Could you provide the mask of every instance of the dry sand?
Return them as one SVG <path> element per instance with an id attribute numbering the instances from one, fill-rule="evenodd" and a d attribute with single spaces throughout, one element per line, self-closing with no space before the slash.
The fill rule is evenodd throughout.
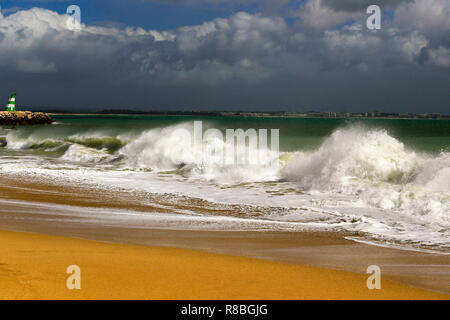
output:
<path id="1" fill-rule="evenodd" d="M 352 273 L 267 261 L 256 259 L 214 254 L 188 250 L 105 243 L 54 236 L 0 231 L 0 298 L 5 299 L 448 299 L 449 296 L 417 289 L 388 280 L 382 280 L 382 290 L 368 290 L 366 286 L 366 276 Z M 78 265 L 81 269 L 81 290 L 69 290 L 66 286 L 66 270 L 69 265 Z"/>

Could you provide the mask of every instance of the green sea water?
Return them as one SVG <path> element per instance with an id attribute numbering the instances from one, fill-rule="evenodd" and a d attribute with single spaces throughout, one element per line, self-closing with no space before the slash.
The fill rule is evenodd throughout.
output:
<path id="1" fill-rule="evenodd" d="M 42 127 L 19 127 L 16 136 L 24 138 L 32 137 L 37 141 L 48 138 L 59 139 L 68 139 L 73 135 L 114 137 L 126 133 L 131 137 L 136 137 L 145 130 L 165 127 L 182 123 L 191 123 L 200 119 L 203 123 L 203 129 L 216 128 L 225 132 L 226 129 L 247 129 L 251 128 L 258 129 L 280 129 L 280 151 L 310 150 L 318 147 L 336 129 L 356 125 L 368 129 L 382 129 L 387 131 L 389 135 L 404 143 L 407 148 L 424 152 L 437 153 L 450 150 L 450 120 L 369 119 L 334 119 L 306 118 L 267 118 L 245 117 L 212 117 L 133 115 L 54 115 L 53 118 L 58 122 L 54 125 Z M 105 144 L 109 143 L 112 149 L 121 147 L 118 141 L 105 139 Z M 92 147 L 102 147 L 101 143 L 92 140 Z"/>
<path id="2" fill-rule="evenodd" d="M 240 215 L 244 218 L 255 218 L 254 209 L 258 212 L 258 223 L 264 224 L 263 230 L 279 230 L 281 224 L 287 223 L 285 230 L 301 230 L 308 225 L 342 229 L 365 234 L 372 238 L 416 246 L 438 247 L 448 251 L 450 244 L 450 120 L 356 119 L 217 117 L 133 115 L 54 115 L 55 123 L 47 126 L 24 126 L 13 128 L 1 128 L 0 135 L 7 145 L 0 148 L 0 174 L 14 174 L 25 179 L 30 176 L 53 180 L 59 183 L 85 183 L 155 194 L 177 194 L 214 203 L 219 208 L 225 203 L 251 208 Z M 193 145 L 173 134 L 179 128 L 191 130 L 195 121 L 201 121 L 203 129 L 215 128 L 225 134 L 226 129 L 279 129 L 279 153 L 270 151 L 261 154 L 258 146 L 248 146 L 248 152 L 256 151 L 261 162 L 253 166 L 225 162 L 215 163 L 206 162 Z M 202 222 L 186 217 L 190 222 L 189 227 L 205 228 L 204 221 L 211 219 L 193 209 L 192 217 L 202 216 Z M 225 142 L 218 139 L 204 139 L 203 150 L 213 147 L 223 148 Z M 247 221 L 232 220 L 230 230 L 247 230 Z M 217 229 L 223 230 L 223 221 L 219 220 Z"/>

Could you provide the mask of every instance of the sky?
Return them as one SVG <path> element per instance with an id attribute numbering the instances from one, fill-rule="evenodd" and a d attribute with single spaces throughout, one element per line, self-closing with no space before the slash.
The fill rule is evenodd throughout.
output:
<path id="1" fill-rule="evenodd" d="M 9 95 L 16 91 L 18 107 L 89 111 L 109 109 L 162 110 L 179 110 L 318 111 L 373 112 L 450 113 L 450 0 L 141 0 L 0 0 L 0 100 L 6 105 Z M 376 4 L 382 9 L 381 30 L 369 30 L 365 23 L 370 15 L 366 11 L 370 4 Z M 76 4 L 81 10 L 81 30 L 68 29 L 67 7 Z"/>

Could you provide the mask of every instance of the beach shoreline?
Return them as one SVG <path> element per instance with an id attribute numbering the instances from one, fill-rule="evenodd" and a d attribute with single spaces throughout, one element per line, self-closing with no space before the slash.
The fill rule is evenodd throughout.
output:
<path id="1" fill-rule="evenodd" d="M 139 195 L 134 199 L 125 198 L 119 191 L 113 192 L 94 188 L 87 190 L 85 186 L 63 186 L 50 183 L 42 184 L 30 179 L 26 180 L 3 176 L 0 180 L 2 185 L 1 190 L 0 230 L 21 231 L 35 234 L 92 240 L 127 246 L 142 245 L 150 248 L 190 250 L 200 251 L 209 254 L 222 254 L 283 264 L 325 269 L 354 274 L 361 278 L 367 278 L 366 270 L 369 265 L 379 265 L 382 271 L 383 279 L 393 280 L 406 285 L 441 293 L 450 294 L 447 284 L 450 280 L 450 255 L 409 251 L 375 246 L 344 239 L 356 235 L 342 232 L 318 232 L 228 231 L 186 230 L 166 229 L 143 224 L 139 221 L 126 223 L 116 219 L 95 221 L 88 215 L 100 208 L 112 210 L 137 210 L 151 214 L 158 208 L 163 215 L 172 209 L 151 203 L 138 202 Z M 85 211 L 87 216 L 78 216 L 77 211 Z M 328 296 L 313 296 L 323 298 L 339 298 L 333 295 Z M 405 294 L 403 298 L 413 298 Z M 400 295 L 392 298 L 402 298 Z M 277 300 L 283 296 L 276 296 Z M 284 298 L 294 297 L 289 295 Z M 222 298 L 233 298 L 228 296 Z"/>

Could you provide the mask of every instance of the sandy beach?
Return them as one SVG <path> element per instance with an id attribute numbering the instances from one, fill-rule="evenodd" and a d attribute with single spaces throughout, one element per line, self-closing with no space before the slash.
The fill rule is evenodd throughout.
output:
<path id="1" fill-rule="evenodd" d="M 52 236 L 0 231 L 0 280 L 2 284 L 0 299 L 449 299 L 448 295 L 434 293 L 414 288 L 388 280 L 383 281 L 381 290 L 368 290 L 365 284 L 367 276 L 351 273 L 255 259 L 207 253 L 197 251 L 106 243 Z M 71 265 L 78 265 L 81 270 L 81 290 L 67 290 L 66 285 L 66 268 Z"/>
<path id="2" fill-rule="evenodd" d="M 81 192 L 85 186 L 59 186 L 28 181 L 19 182 L 11 177 L 2 177 L 1 192 L 0 229 L 26 232 L 0 231 L 0 280 L 3 287 L 0 298 L 5 299 L 448 299 L 449 259 L 447 255 L 399 250 L 368 245 L 344 239 L 348 234 L 329 232 L 224 232 L 160 229 L 141 219 L 135 226 L 131 221 L 127 226 L 115 220 L 97 222 L 77 214 L 79 212 L 108 208 L 117 210 L 131 206 L 118 192 L 91 189 L 87 192 Z M 372 264 L 380 265 L 382 272 L 382 290 L 367 290 L 365 269 Z M 70 265 L 79 265 L 82 271 L 82 290 L 67 290 L 66 285 L 66 268 Z M 133 206 L 144 212 L 153 212 L 156 207 L 135 201 L 140 195 L 136 195 Z M 90 241 L 75 238 L 97 240 Z"/>

